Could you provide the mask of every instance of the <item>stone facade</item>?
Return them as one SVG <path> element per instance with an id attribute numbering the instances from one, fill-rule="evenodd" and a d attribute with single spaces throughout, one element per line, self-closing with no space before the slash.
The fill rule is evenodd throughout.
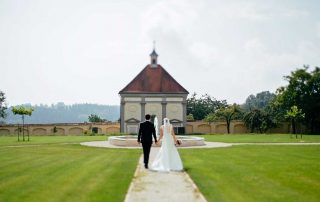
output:
<path id="1" fill-rule="evenodd" d="M 149 114 L 152 116 L 156 116 L 160 124 L 162 124 L 162 120 L 166 117 L 170 119 L 174 127 L 185 127 L 186 123 L 186 103 L 187 95 L 179 94 L 138 94 L 126 94 L 121 96 L 121 106 L 120 110 L 121 114 L 121 131 L 125 133 L 137 133 L 139 124 L 140 122 L 144 121 L 145 114 Z"/>

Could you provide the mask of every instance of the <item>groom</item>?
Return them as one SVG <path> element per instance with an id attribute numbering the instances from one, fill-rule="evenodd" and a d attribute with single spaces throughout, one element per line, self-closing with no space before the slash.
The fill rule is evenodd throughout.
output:
<path id="1" fill-rule="evenodd" d="M 141 123 L 140 124 L 138 138 L 138 140 L 137 140 L 139 144 L 142 143 L 144 156 L 144 160 L 145 168 L 148 168 L 148 164 L 150 151 L 152 143 L 152 136 L 154 137 L 155 141 L 155 143 L 157 143 L 156 134 L 154 125 L 150 120 L 151 117 L 148 113 L 145 117 L 146 121 Z"/>

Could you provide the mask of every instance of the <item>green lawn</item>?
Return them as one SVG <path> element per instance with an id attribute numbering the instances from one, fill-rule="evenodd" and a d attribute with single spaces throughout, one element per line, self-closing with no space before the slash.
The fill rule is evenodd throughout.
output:
<path id="1" fill-rule="evenodd" d="M 141 150 L 112 149 L 87 147 L 76 144 L 60 144 L 64 143 L 76 143 L 86 141 L 106 140 L 107 136 L 32 136 L 30 142 L 18 142 L 16 137 L 0 137 L 0 201 L 123 201 L 127 190 L 134 174 Z M 184 149 L 179 150 L 187 171 L 209 201 L 320 201 L 320 146 L 316 145 L 311 146 L 276 146 L 242 145 L 225 148 L 205 149 Z M 244 135 L 203 135 L 207 141 L 231 142 L 292 142 L 301 141 L 286 135 Z M 303 141 L 310 142 L 320 142 L 320 136 L 303 136 Z M 19 145 L 22 147 L 9 147 Z"/>
<path id="2" fill-rule="evenodd" d="M 205 149 L 197 149 L 179 150 L 182 157 L 185 168 L 197 185 L 208 201 L 320 201 L 320 146 L 269 146 L 247 145 L 245 146 L 235 146 L 227 148 Z"/>
<path id="3" fill-rule="evenodd" d="M 0 137 L 0 144 L 0 201 L 58 201 L 75 201 L 79 202 L 84 201 L 123 201 L 132 178 L 141 152 L 140 150 L 94 148 L 77 145 L 48 144 L 48 143 L 75 142 L 97 140 L 105 140 L 107 137 L 87 137 L 76 136 L 64 137 L 32 137 L 32 141 L 29 144 L 41 144 L 37 146 L 15 147 L 7 147 L 7 145 L 18 143 L 7 137 Z M 28 144 L 23 142 L 18 144 Z"/>
<path id="4" fill-rule="evenodd" d="M 263 142 L 320 142 L 320 135 L 303 135 L 302 140 L 300 137 L 296 140 L 295 136 L 290 136 L 290 134 L 209 134 L 207 135 L 198 135 L 196 136 L 204 137 L 206 141 L 221 142 L 237 143 L 258 142 L 256 143 Z M 87 141 L 96 141 L 107 140 L 108 136 L 30 136 L 30 141 L 22 141 L 18 142 L 16 136 L 0 136 L 0 146 L 7 145 L 21 145 L 28 144 L 26 145 L 39 144 L 46 144 L 69 143 L 77 143 Z"/>
<path id="5" fill-rule="evenodd" d="M 20 141 L 19 143 L 16 136 L 0 136 L 0 146 L 7 145 L 25 145 L 44 144 L 48 144 L 67 143 L 76 143 L 88 141 L 96 141 L 107 140 L 108 136 L 30 136 L 30 141 Z"/>
<path id="6" fill-rule="evenodd" d="M 299 135 L 297 140 L 294 135 L 286 134 L 213 134 L 209 134 L 207 135 L 200 135 L 200 136 L 205 138 L 206 141 L 218 142 L 237 143 L 268 143 L 295 142 L 320 142 L 320 135 L 303 135 L 301 140 Z"/>

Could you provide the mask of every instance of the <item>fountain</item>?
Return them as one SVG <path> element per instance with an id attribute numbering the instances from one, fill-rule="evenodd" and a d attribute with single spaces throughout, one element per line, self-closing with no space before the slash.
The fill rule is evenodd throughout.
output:
<path id="1" fill-rule="evenodd" d="M 133 147 L 138 147 L 139 145 L 137 141 L 137 136 L 135 135 L 128 135 L 126 136 L 112 136 L 108 138 L 109 143 L 116 146 Z M 200 137 L 188 136 L 177 136 L 177 138 L 181 141 L 181 145 L 177 145 L 177 147 L 182 147 L 199 146 L 203 146 L 205 145 L 204 138 Z M 160 146 L 160 144 L 156 145 L 152 145 L 155 146 Z"/>
<path id="2" fill-rule="evenodd" d="M 135 147 L 139 146 L 138 142 L 137 141 L 137 136 L 135 135 L 129 135 L 127 136 L 112 136 L 108 138 L 109 143 L 116 146 Z M 175 136 L 181 141 L 181 145 L 177 145 L 177 147 L 184 147 L 197 146 L 201 146 L 205 145 L 204 140 L 205 139 L 201 137 L 187 136 Z M 159 131 L 158 120 L 156 116 L 155 115 L 154 122 L 157 140 L 159 137 Z M 156 145 L 155 144 L 152 146 L 160 146 L 160 144 Z"/>
<path id="3" fill-rule="evenodd" d="M 137 142 L 137 136 L 135 135 L 129 135 L 125 136 L 113 136 L 109 137 L 108 141 L 99 141 L 83 142 L 79 144 L 86 146 L 98 147 L 117 148 L 123 148 L 132 149 L 141 148 L 141 143 L 140 146 Z M 233 145 L 229 143 L 215 142 L 206 142 L 205 143 L 204 138 L 200 137 L 188 136 L 177 136 L 178 138 L 182 143 L 181 145 L 176 145 L 177 147 L 182 148 L 208 148 L 227 147 L 231 146 Z M 153 144 L 154 147 L 158 147 L 161 145 L 159 144 L 157 145 Z"/>
<path id="4" fill-rule="evenodd" d="M 154 123 L 156 134 L 157 140 L 159 137 L 159 133 L 158 120 L 156 116 L 155 115 L 154 122 Z"/>

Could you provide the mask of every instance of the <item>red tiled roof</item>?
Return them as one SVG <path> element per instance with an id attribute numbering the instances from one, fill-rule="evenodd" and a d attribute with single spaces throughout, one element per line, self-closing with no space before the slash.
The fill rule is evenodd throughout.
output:
<path id="1" fill-rule="evenodd" d="M 160 64 L 156 67 L 151 67 L 151 65 L 147 65 L 128 85 L 119 92 L 119 94 L 126 93 L 175 93 L 188 94 L 189 92 L 178 83 Z"/>

